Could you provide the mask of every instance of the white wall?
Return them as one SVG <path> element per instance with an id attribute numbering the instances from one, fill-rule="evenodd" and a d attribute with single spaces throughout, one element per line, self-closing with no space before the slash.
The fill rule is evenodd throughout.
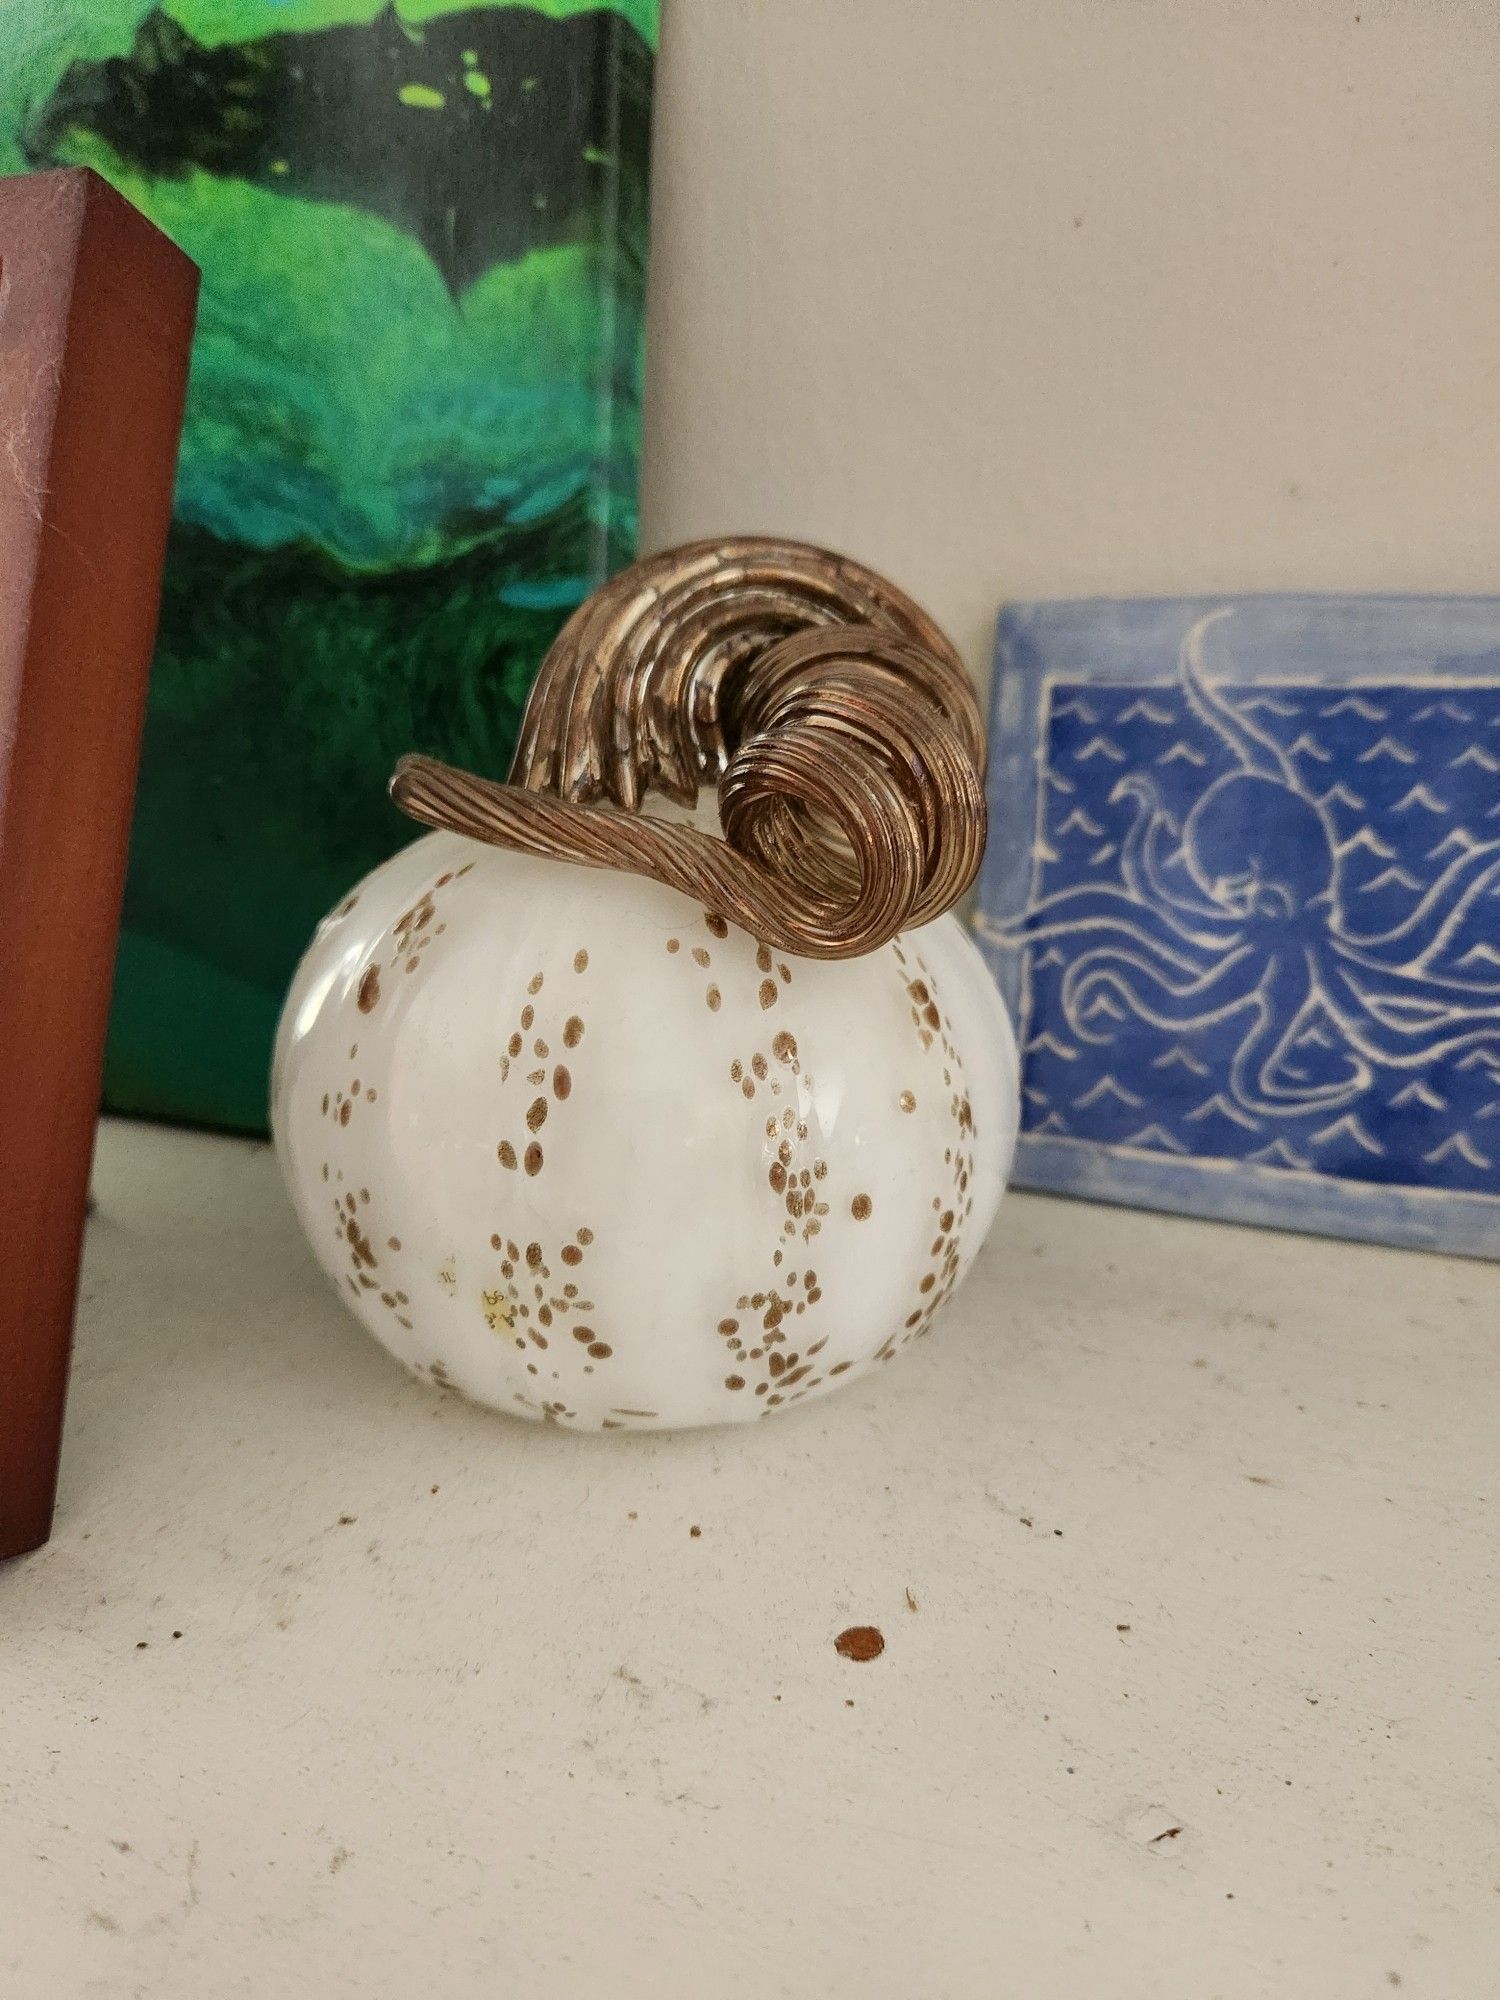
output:
<path id="1" fill-rule="evenodd" d="M 833 543 L 886 569 L 941 616 L 983 674 L 995 604 L 1004 595 L 1292 588 L 1500 589 L 1500 4 L 1485 0 L 666 0 L 660 85 L 644 523 L 648 546 L 725 529 L 781 530 Z"/>

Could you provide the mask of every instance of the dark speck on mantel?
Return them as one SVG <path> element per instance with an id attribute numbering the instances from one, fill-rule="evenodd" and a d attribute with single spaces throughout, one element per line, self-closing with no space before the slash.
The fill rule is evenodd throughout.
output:
<path id="1" fill-rule="evenodd" d="M 885 1641 L 882 1633 L 874 1626 L 855 1626 L 846 1629 L 839 1634 L 834 1643 L 841 1656 L 856 1662 L 867 1662 L 875 1659 L 884 1651 Z"/>

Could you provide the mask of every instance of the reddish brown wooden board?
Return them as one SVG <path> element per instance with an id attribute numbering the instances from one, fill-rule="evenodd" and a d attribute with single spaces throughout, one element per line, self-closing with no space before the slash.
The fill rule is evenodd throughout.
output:
<path id="1" fill-rule="evenodd" d="M 152 652 L 198 281 L 197 267 L 96 176 L 75 170 L 0 180 L 0 1558 L 39 1545 L 50 1531 L 79 1258 L 149 662 Z"/>

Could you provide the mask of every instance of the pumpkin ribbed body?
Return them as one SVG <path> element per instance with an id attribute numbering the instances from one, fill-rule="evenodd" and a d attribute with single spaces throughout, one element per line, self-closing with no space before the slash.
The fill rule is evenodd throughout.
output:
<path id="1" fill-rule="evenodd" d="M 1017 1062 L 1011 1029 L 983 962 L 954 917 L 944 917 L 862 958 L 831 962 L 786 957 L 657 883 L 524 857 L 443 833 L 421 839 L 378 869 L 321 926 L 298 971 L 281 1021 L 273 1079 L 273 1126 L 286 1177 L 318 1260 L 375 1336 L 411 1370 L 509 1413 L 588 1429 L 673 1427 L 739 1421 L 790 1407 L 888 1359 L 926 1330 L 984 1240 L 1004 1186 L 1017 1126 Z"/>

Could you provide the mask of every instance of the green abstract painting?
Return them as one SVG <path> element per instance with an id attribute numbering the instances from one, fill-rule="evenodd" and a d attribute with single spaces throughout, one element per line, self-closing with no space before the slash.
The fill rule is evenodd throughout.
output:
<path id="1" fill-rule="evenodd" d="M 202 265 L 204 284 L 141 776 L 109 1051 L 106 1103 L 118 1110 L 262 1130 L 271 1032 L 288 979 L 315 923 L 355 879 L 414 833 L 384 796 L 393 760 L 414 747 L 501 777 L 535 665 L 570 608 L 635 552 L 651 99 L 657 0 L 586 6 L 563 0 L 163 0 L 5 0 L 0 7 L 0 173 L 86 163 L 99 171 Z"/>

